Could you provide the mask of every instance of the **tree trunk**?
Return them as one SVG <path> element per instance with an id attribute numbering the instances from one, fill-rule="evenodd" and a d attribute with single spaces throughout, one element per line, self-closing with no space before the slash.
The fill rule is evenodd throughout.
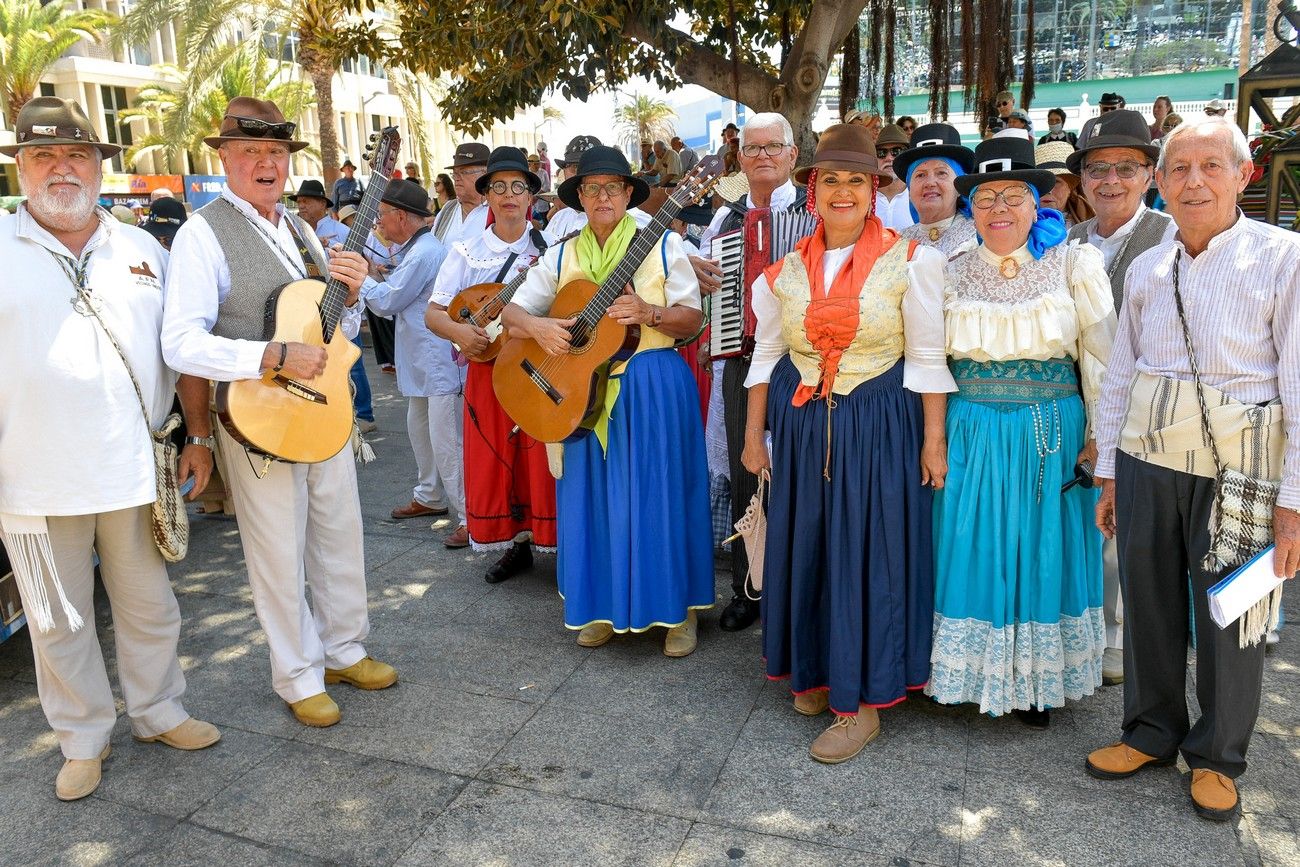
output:
<path id="1" fill-rule="evenodd" d="M 320 149 L 325 190 L 330 191 L 339 174 L 340 163 L 337 119 L 333 107 L 332 84 L 334 68 L 312 50 L 304 49 L 299 52 L 299 62 L 309 76 L 315 90 L 320 136 Z"/>
<path id="2" fill-rule="evenodd" d="M 1252 44 L 1253 16 L 1252 0 L 1242 0 L 1242 16 L 1239 34 L 1239 74 L 1243 74 L 1250 68 L 1251 48 Z"/>

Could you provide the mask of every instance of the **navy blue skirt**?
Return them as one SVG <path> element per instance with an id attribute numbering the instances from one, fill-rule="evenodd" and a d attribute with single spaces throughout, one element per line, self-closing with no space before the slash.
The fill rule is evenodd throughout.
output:
<path id="1" fill-rule="evenodd" d="M 829 480 L 823 478 L 827 449 L 827 404 L 817 400 L 796 408 L 790 402 L 801 380 L 787 355 L 774 369 L 769 390 L 768 413 L 773 449 L 763 587 L 764 645 L 768 678 L 790 678 L 792 693 L 828 689 L 831 710 L 841 714 L 857 713 L 860 703 L 883 708 L 905 699 L 908 690 L 922 689 L 928 680 L 933 622 L 932 492 L 920 482 L 920 453 L 924 430 L 920 396 L 903 388 L 903 361 L 844 396 L 836 395 L 831 417 Z"/>

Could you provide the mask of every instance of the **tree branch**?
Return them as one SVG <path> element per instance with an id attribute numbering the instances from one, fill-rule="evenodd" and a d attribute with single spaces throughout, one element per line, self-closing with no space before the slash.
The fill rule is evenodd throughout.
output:
<path id="1" fill-rule="evenodd" d="M 781 85 L 780 81 L 754 64 L 744 61 L 734 65 L 731 59 L 698 43 L 688 34 L 664 24 L 658 27 L 659 35 L 646 23 L 633 19 L 625 23 L 623 30 L 625 35 L 653 48 L 665 49 L 662 32 L 666 30 L 680 54 L 673 68 L 674 73 L 684 81 L 723 95 L 733 94 L 736 86 L 736 65 L 739 69 L 739 101 L 758 110 L 769 110 L 772 92 Z"/>

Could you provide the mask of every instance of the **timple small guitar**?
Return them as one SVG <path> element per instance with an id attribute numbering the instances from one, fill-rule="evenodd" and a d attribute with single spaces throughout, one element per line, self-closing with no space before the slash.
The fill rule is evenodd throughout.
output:
<path id="1" fill-rule="evenodd" d="M 703 159 L 681 181 L 647 227 L 640 230 L 615 270 L 600 284 L 577 278 L 560 287 L 548 315 L 552 318 L 577 320 L 570 328 L 571 344 L 569 353 L 552 357 L 534 339 L 509 337 L 500 350 L 493 373 L 494 390 L 504 410 L 526 434 L 542 442 L 560 442 L 572 436 L 598 402 L 605 369 L 610 361 L 624 360 L 635 351 L 640 335 L 639 327 L 622 325 L 607 315 L 611 305 L 625 290 L 639 266 L 660 243 L 663 233 L 682 208 L 705 195 L 721 174 L 722 161 L 714 155 Z"/>
<path id="2" fill-rule="evenodd" d="M 219 418 L 232 437 L 248 448 L 288 462 L 317 463 L 333 457 L 347 444 L 353 428 L 353 409 L 349 373 L 360 352 L 342 333 L 339 324 L 349 292 L 345 285 L 334 279 L 309 278 L 290 282 L 271 294 L 267 303 L 265 341 L 296 342 L 325 348 L 327 355 L 325 373 L 304 382 L 268 369 L 260 378 L 218 383 L 214 400 Z M 400 138 L 397 128 L 390 127 L 371 137 L 374 148 L 371 176 L 343 249 L 360 253 L 373 226 L 380 201 L 396 163 Z"/>

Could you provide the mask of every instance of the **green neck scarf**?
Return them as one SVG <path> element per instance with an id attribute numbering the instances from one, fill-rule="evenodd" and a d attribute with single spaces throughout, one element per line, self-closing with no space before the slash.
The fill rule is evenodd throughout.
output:
<path id="1" fill-rule="evenodd" d="M 598 284 L 603 283 L 623 258 L 636 232 L 636 224 L 631 216 L 626 214 L 608 237 L 602 249 L 590 226 L 585 227 L 574 241 L 574 251 L 579 268 Z"/>

